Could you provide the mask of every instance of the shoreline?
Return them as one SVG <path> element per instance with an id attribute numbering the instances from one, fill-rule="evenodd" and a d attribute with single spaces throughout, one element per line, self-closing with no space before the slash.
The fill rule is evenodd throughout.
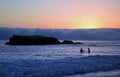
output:
<path id="1" fill-rule="evenodd" d="M 120 70 L 114 70 L 110 71 L 104 71 L 96 72 L 88 73 L 81 75 L 79 74 L 66 76 L 61 76 L 64 77 L 119 77 L 120 75 Z"/>

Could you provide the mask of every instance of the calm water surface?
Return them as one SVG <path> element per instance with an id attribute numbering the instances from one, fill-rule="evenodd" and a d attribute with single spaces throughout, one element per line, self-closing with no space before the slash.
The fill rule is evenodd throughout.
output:
<path id="1" fill-rule="evenodd" d="M 80 41 L 84 44 L 76 44 L 66 45 L 68 44 L 64 45 L 41 45 L 25 46 L 15 46 L 5 45 L 6 40 L 1 40 L 0 43 L 0 59 L 59 59 L 69 57 L 81 57 L 91 55 L 120 55 L 120 41 Z M 85 52 L 81 54 L 80 52 L 80 48 L 82 48 L 86 51 Z M 91 50 L 91 53 L 89 54 L 88 55 L 87 50 L 88 46 Z"/>

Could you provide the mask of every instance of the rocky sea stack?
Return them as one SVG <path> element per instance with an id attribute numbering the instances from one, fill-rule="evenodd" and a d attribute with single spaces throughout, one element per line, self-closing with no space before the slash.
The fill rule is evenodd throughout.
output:
<path id="1" fill-rule="evenodd" d="M 82 44 L 79 42 L 80 43 L 75 43 L 69 40 L 65 40 L 62 42 L 60 42 L 57 38 L 44 36 L 26 36 L 18 35 L 14 35 L 8 40 L 10 41 L 5 44 L 8 45 L 47 45 L 60 44 Z"/>

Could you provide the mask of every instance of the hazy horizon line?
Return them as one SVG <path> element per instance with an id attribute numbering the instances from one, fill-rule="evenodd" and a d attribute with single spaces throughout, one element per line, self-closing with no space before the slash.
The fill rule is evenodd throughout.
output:
<path id="1" fill-rule="evenodd" d="M 17 29 L 49 29 L 62 30 L 81 30 L 79 29 L 85 30 L 90 29 L 88 30 L 93 29 L 120 29 L 120 28 L 72 28 L 74 29 L 70 28 L 31 28 L 19 27 L 0 27 L 0 28 L 4 28 Z"/>

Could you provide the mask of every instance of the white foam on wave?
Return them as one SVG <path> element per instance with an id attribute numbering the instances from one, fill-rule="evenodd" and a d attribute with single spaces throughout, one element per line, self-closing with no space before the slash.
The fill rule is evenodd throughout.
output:
<path id="1" fill-rule="evenodd" d="M 74 58 L 70 57 L 62 59 L 54 60 L 36 60 L 20 59 L 19 60 L 17 59 L 1 60 L 0 61 L 0 77 L 2 76 L 3 77 L 58 77 L 70 75 L 77 74 L 82 74 L 80 75 L 92 72 L 107 71 L 120 69 L 120 56 L 109 56 L 111 55 L 107 56 L 108 55 L 104 56 L 99 56 L 99 55 L 97 56 L 91 56 L 78 58 Z"/>

